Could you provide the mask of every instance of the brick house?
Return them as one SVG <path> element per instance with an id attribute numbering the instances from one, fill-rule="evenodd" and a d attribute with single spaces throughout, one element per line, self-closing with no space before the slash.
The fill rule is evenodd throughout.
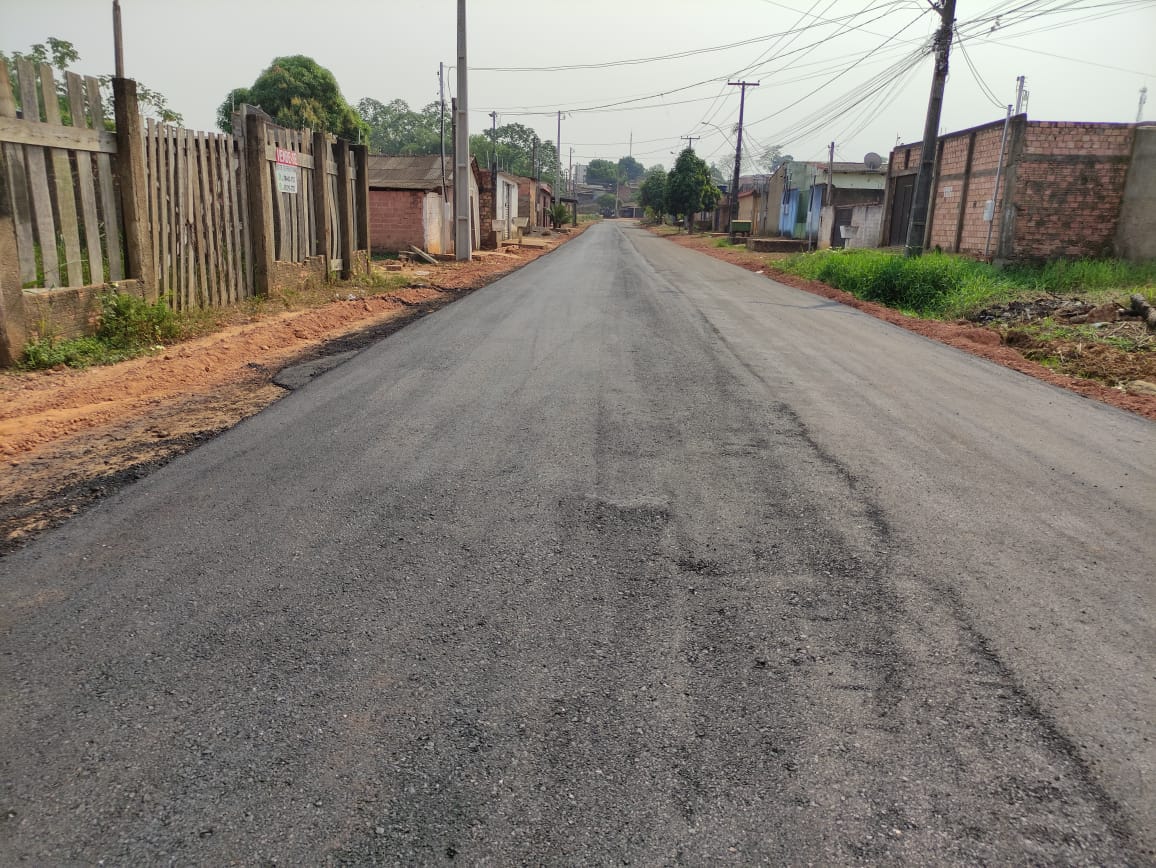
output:
<path id="1" fill-rule="evenodd" d="M 434 255 L 453 251 L 453 161 L 447 158 L 445 168 L 446 188 L 443 195 L 443 169 L 440 155 L 406 156 L 391 156 L 370 154 L 368 158 L 369 196 L 369 223 L 371 250 L 375 253 L 390 253 L 408 249 L 412 244 Z M 471 222 L 474 248 L 479 247 L 481 226 L 479 172 L 476 160 L 471 158 L 472 171 L 470 180 Z"/>
<path id="2" fill-rule="evenodd" d="M 529 217 L 529 227 L 547 227 L 551 225 L 549 211 L 553 204 L 553 193 L 550 185 L 542 181 L 522 176 L 513 176 L 517 179 L 518 191 L 518 214 L 522 217 Z"/>
<path id="3" fill-rule="evenodd" d="M 1156 127 L 1126 124 L 1029 121 L 1023 114 L 1009 120 L 1001 164 L 1000 156 L 1005 124 L 1003 120 L 940 136 L 925 247 L 1003 261 L 1102 256 L 1118 253 L 1138 259 L 1156 256 L 1153 239 L 1155 209 L 1151 180 L 1156 174 Z M 890 154 L 882 236 L 884 245 L 904 245 L 920 158 L 920 143 L 897 146 Z"/>

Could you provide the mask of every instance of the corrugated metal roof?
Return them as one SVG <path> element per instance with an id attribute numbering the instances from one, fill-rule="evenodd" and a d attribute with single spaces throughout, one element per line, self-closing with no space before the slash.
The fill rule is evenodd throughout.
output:
<path id="1" fill-rule="evenodd" d="M 372 155 L 368 155 L 368 171 L 369 187 L 383 189 L 437 190 L 441 188 L 442 178 L 441 156 L 437 155 L 405 156 Z M 453 177 L 453 164 L 447 157 L 446 164 L 446 181 L 452 185 Z"/>

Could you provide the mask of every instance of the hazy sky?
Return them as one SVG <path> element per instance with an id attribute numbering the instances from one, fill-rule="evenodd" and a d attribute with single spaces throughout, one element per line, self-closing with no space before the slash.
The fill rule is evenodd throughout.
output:
<path id="1" fill-rule="evenodd" d="M 490 127 L 489 111 L 497 109 L 500 123 L 517 121 L 554 140 L 556 109 L 567 111 L 562 123 L 563 155 L 579 162 L 625 155 L 633 134 L 633 155 L 647 165 L 672 162 L 686 135 L 701 136 L 695 150 L 709 161 L 733 164 L 733 127 L 738 117 L 738 88 L 725 86 L 729 76 L 762 82 L 747 94 L 744 152 L 780 143 L 797 159 L 825 159 L 827 143 L 835 140 L 837 159 L 858 160 L 869 150 L 885 154 L 896 142 L 920 140 L 932 68 L 931 58 L 913 59 L 939 21 L 924 0 L 590 0 L 582 2 L 470 0 L 468 5 L 471 131 Z M 456 62 L 456 0 L 329 0 L 319 3 L 302 0 L 122 0 L 128 75 L 165 94 L 190 128 L 213 129 L 216 108 L 232 87 L 248 86 L 277 55 L 308 54 L 334 73 L 347 100 L 404 98 L 415 109 L 438 98 L 437 63 Z M 1135 120 L 1141 86 L 1156 87 L 1156 0 L 958 0 L 957 25 L 963 39 L 953 49 L 942 128 L 951 131 L 1002 118 L 1005 103 L 1014 101 L 1016 75 L 1026 75 L 1032 119 L 1127 122 Z M 0 50 L 22 50 L 51 36 L 73 41 L 83 58 L 75 70 L 96 75 L 112 71 L 111 0 L 0 0 Z M 524 68 L 613 63 L 602 68 L 532 71 Z M 1155 91 L 1144 118 L 1156 118 Z M 664 57 L 627 66 L 617 62 Z M 457 88 L 450 70 L 447 95 Z M 508 73 L 485 67 L 521 67 Z"/>

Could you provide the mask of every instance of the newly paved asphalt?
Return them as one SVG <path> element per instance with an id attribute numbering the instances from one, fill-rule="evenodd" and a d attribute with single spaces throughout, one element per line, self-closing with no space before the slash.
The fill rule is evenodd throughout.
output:
<path id="1" fill-rule="evenodd" d="M 1153 576 L 1156 571 L 1156 426 L 619 224 L 601 224 L 542 260 L 374 346 L 260 414 L 0 563 L 0 863 L 61 864 L 579 864 L 928 863 L 1152 864 L 1155 837 Z"/>

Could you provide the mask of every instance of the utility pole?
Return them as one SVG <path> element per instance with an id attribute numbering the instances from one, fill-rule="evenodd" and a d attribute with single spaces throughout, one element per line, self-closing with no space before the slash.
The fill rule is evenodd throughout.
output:
<path id="1" fill-rule="evenodd" d="M 493 215 L 496 220 L 499 215 L 499 201 L 497 180 L 498 172 L 498 158 L 496 146 L 496 128 L 497 114 L 496 110 L 489 113 L 492 121 L 491 136 L 492 157 L 491 162 L 491 188 L 493 200 Z"/>
<path id="2" fill-rule="evenodd" d="M 562 112 L 558 110 L 557 116 L 556 158 L 557 160 L 554 190 L 554 195 L 556 203 L 560 199 L 563 189 L 561 167 L 561 126 Z"/>
<path id="3" fill-rule="evenodd" d="M 727 82 L 731 86 L 737 86 L 741 87 L 739 122 L 738 120 L 736 143 L 736 152 L 732 188 L 730 192 L 731 205 L 729 210 L 731 223 L 730 232 L 730 240 L 733 245 L 736 239 L 734 223 L 738 213 L 738 190 L 741 165 L 743 124 L 745 104 L 745 92 L 748 87 L 759 87 L 759 82 L 752 83 L 744 81 L 739 82 Z"/>
<path id="4" fill-rule="evenodd" d="M 1136 123 L 1142 122 L 1144 107 L 1146 103 L 1147 99 L 1148 88 L 1146 86 L 1142 86 L 1139 92 L 1139 101 L 1136 119 Z"/>
<path id="5" fill-rule="evenodd" d="M 114 54 L 114 62 L 115 76 L 118 78 L 125 78 L 122 27 L 121 9 L 119 0 L 114 0 L 113 5 Z"/>
<path id="6" fill-rule="evenodd" d="M 935 37 L 935 68 L 925 123 L 920 166 L 915 186 L 905 252 L 909 258 L 922 254 L 930 199 L 932 177 L 935 165 L 939 126 L 949 65 L 949 57 L 955 17 L 956 0 L 942 0 L 941 4 L 934 6 L 941 16 L 941 25 Z"/>
<path id="7" fill-rule="evenodd" d="M 1025 89 L 1026 77 L 1021 75 L 1016 78 L 1016 101 L 1014 110 L 1014 114 L 1019 115 L 1025 108 L 1026 99 L 1028 95 Z"/>
<path id="8" fill-rule="evenodd" d="M 680 139 L 686 139 L 688 142 L 688 147 L 692 152 L 694 149 L 694 142 L 702 138 L 699 136 L 692 136 L 689 135 L 685 136 L 681 136 Z"/>
<path id="9" fill-rule="evenodd" d="M 569 165 L 567 177 L 568 177 L 568 191 L 570 196 L 574 197 L 573 174 L 573 147 L 570 147 L 569 152 Z"/>
<path id="10" fill-rule="evenodd" d="M 444 69 L 444 62 L 439 62 L 439 94 L 440 116 L 440 147 L 443 202 L 448 204 L 449 198 L 446 168 L 445 116 Z M 443 218 L 446 216 L 443 208 Z M 443 244 L 445 239 L 443 234 Z"/>
<path id="11" fill-rule="evenodd" d="M 831 142 L 829 146 L 828 174 L 825 195 L 825 204 L 829 206 L 833 204 L 833 170 L 835 142 Z"/>
<path id="12" fill-rule="evenodd" d="M 454 173 L 455 259 L 459 261 L 469 261 L 472 257 L 472 234 L 471 230 L 469 133 L 468 118 L 468 72 L 466 16 L 466 0 L 457 0 L 457 42 L 458 46 L 457 69 L 457 105 L 455 115 L 455 169 Z"/>

